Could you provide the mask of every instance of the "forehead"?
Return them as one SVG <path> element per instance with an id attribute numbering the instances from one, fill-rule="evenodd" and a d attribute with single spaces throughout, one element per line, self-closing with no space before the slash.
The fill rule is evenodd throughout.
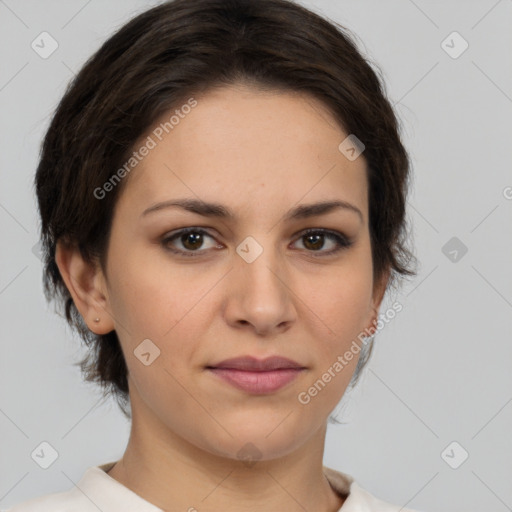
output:
<path id="1" fill-rule="evenodd" d="M 157 120 L 150 129 L 134 146 L 134 150 L 151 140 L 152 149 L 142 158 L 130 175 L 121 199 L 140 209 L 148 206 L 149 202 L 187 196 L 229 204 L 234 210 L 242 208 L 266 209 L 281 204 L 295 204 L 304 198 L 305 202 L 337 198 L 355 202 L 366 216 L 367 203 L 366 163 L 363 156 L 351 161 L 339 149 L 339 145 L 347 136 L 323 103 L 310 95 L 279 91 L 263 91 L 245 86 L 231 86 L 216 89 L 194 98 L 195 106 L 184 108 L 191 101 L 176 106 Z"/>

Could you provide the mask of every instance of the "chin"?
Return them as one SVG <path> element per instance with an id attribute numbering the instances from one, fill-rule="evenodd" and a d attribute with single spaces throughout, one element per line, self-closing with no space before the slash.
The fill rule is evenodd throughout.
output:
<path id="1" fill-rule="evenodd" d="M 240 424 L 236 430 L 219 420 L 233 436 L 229 436 L 223 429 L 221 434 L 217 428 L 214 432 L 210 431 L 211 436 L 217 434 L 217 440 L 213 436 L 201 443 L 201 448 L 213 454 L 234 460 L 257 461 L 271 460 L 286 456 L 299 448 L 310 436 L 310 432 L 298 427 L 294 429 L 292 425 L 285 426 L 286 420 L 280 424 L 273 422 L 260 421 L 249 424 Z"/>

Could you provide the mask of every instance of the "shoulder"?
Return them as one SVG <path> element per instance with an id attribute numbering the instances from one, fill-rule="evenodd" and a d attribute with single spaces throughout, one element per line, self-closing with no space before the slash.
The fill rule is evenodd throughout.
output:
<path id="1" fill-rule="evenodd" d="M 97 509 L 85 496 L 72 490 L 69 491 L 54 493 L 27 500 L 15 505 L 11 508 L 0 512 L 87 512 L 92 511 L 97 512 Z"/>
<path id="2" fill-rule="evenodd" d="M 109 493 L 115 495 L 116 487 L 117 482 L 110 478 L 105 472 L 113 466 L 114 462 L 110 462 L 100 466 L 90 467 L 85 472 L 79 482 L 70 489 L 65 491 L 51 493 L 21 502 L 6 510 L 0 510 L 0 512 L 97 512 L 101 510 L 101 506 Z"/>
<path id="3" fill-rule="evenodd" d="M 347 474 L 324 466 L 324 473 L 333 489 L 341 495 L 345 497 L 345 501 L 339 511 L 340 512 L 420 512 L 411 509 L 407 509 L 402 506 L 394 505 L 383 501 L 374 496 L 364 489 L 355 482 L 353 477 Z"/>
<path id="4" fill-rule="evenodd" d="M 420 512 L 398 505 L 394 505 L 383 501 L 374 496 L 364 489 L 359 486 L 356 482 L 353 482 L 351 486 L 351 491 L 346 503 L 354 506 L 354 510 L 361 510 L 364 505 L 364 511 L 373 512 Z M 353 509 L 348 507 L 347 512 L 349 512 Z M 345 512 L 342 507 L 341 512 Z M 353 501 L 349 501 L 351 497 Z"/>
<path id="5" fill-rule="evenodd" d="M 0 512 L 96 512 L 100 511 L 119 512 L 125 512 L 129 510 L 136 510 L 140 512 L 164 512 L 145 500 L 140 496 L 117 481 L 107 474 L 115 462 L 109 462 L 98 466 L 94 466 L 87 469 L 78 483 L 70 490 L 49 494 L 22 502 L 9 509 Z"/>

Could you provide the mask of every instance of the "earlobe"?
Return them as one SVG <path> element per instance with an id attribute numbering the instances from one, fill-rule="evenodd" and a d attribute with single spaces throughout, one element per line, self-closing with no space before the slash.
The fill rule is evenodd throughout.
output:
<path id="1" fill-rule="evenodd" d="M 379 318 L 378 317 L 380 306 L 382 302 L 386 290 L 390 275 L 390 269 L 384 272 L 381 278 L 377 284 L 374 289 L 372 300 L 372 312 L 371 321 L 367 327 L 367 331 L 372 332 L 376 332 Z"/>
<path id="2" fill-rule="evenodd" d="M 377 331 L 378 315 L 378 308 L 373 307 L 372 309 L 373 315 L 372 313 L 371 319 L 365 330 L 366 333 L 371 333 L 368 335 L 372 336 Z"/>
<path id="3" fill-rule="evenodd" d="M 100 266 L 85 261 L 78 248 L 59 241 L 56 248 L 55 260 L 61 275 L 77 308 L 90 330 L 97 334 L 105 334 L 113 330 L 114 326 L 109 309 L 108 298 L 106 291 L 105 280 Z"/>
<path id="4" fill-rule="evenodd" d="M 385 271 L 384 271 L 379 281 L 376 286 L 374 291 L 373 298 L 374 307 L 377 312 L 380 308 L 386 290 L 390 275 L 390 270 L 389 268 Z"/>

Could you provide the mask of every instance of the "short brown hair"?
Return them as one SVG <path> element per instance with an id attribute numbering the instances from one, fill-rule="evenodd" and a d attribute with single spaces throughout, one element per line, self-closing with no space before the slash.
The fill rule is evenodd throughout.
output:
<path id="1" fill-rule="evenodd" d="M 80 364 L 86 380 L 100 382 L 106 395 L 111 391 L 126 416 L 129 402 L 127 368 L 116 331 L 98 336 L 89 330 L 75 306 L 55 262 L 56 244 L 59 240 L 78 247 L 85 260 L 105 267 L 107 246 L 115 203 L 126 183 L 126 179 L 99 201 L 92 192 L 104 184 L 127 160 L 136 142 L 159 117 L 191 96 L 202 93 L 214 87 L 239 83 L 249 83 L 262 89 L 300 92 L 312 95 L 327 106 L 347 134 L 354 134 L 365 145 L 364 156 L 367 163 L 370 232 L 374 280 L 391 270 L 389 285 L 394 285 L 398 276 L 416 275 L 409 265 L 415 258 L 405 246 L 406 230 L 405 208 L 410 164 L 408 155 L 400 140 L 398 121 L 386 96 L 383 82 L 358 50 L 347 29 L 289 0 L 173 0 L 150 9 L 135 17 L 120 29 L 88 60 L 69 86 L 58 106 L 44 139 L 35 182 L 41 221 L 41 238 L 44 263 L 43 283 L 47 300 L 55 299 L 64 308 L 67 322 L 76 329 L 90 350 Z M 369 356 L 369 351 L 360 360 L 356 374 Z"/>

